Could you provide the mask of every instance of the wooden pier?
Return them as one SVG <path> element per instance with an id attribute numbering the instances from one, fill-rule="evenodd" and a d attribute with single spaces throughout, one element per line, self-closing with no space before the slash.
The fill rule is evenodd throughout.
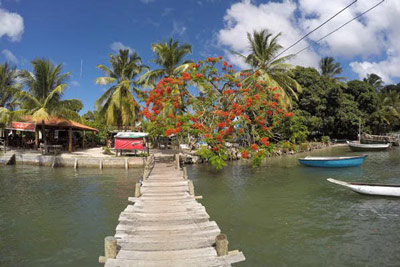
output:
<path id="1" fill-rule="evenodd" d="M 115 237 L 105 237 L 105 255 L 99 258 L 100 262 L 105 263 L 105 267 L 156 266 L 232 266 L 230 264 L 246 260 L 243 253 L 238 251 L 228 251 L 228 241 L 226 235 L 222 234 L 217 224 L 210 220 L 204 206 L 196 201 L 201 197 L 195 197 L 193 182 L 187 179 L 186 169 L 179 166 L 179 158 L 175 157 L 175 162 L 164 163 L 160 162 L 155 162 L 153 157 L 148 157 L 142 181 L 136 185 L 135 197 L 130 197 L 129 201 L 135 205 L 129 205 L 120 215 Z"/>

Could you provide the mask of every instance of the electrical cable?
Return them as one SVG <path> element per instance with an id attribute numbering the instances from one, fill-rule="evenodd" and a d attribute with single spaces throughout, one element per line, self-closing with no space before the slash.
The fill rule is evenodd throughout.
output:
<path id="1" fill-rule="evenodd" d="M 276 56 L 275 55 L 274 59 L 278 57 L 291 48 L 297 44 L 308 36 L 312 33 L 319 29 L 320 28 L 342 12 L 347 9 L 358 1 L 359 0 L 354 0 L 354 1 L 345 7 L 328 19 L 317 27 L 313 29 L 313 30 L 309 32 L 301 38 L 287 48 L 285 49 Z"/>
<path id="2" fill-rule="evenodd" d="M 367 13 L 381 4 L 386 0 L 381 0 L 381 1 L 372 7 L 365 11 L 360 14 L 352 19 L 343 24 L 339 27 L 332 31 L 316 41 L 313 43 L 318 43 L 322 40 L 334 33 L 336 32 L 351 22 L 357 19 Z M 308 45 L 308 46 L 297 52 L 293 55 L 297 55 L 307 49 L 313 45 Z"/>

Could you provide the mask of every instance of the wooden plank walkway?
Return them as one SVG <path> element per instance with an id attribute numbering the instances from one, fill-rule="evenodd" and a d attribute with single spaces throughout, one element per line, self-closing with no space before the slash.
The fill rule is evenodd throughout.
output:
<path id="1" fill-rule="evenodd" d="M 108 243 L 107 239 L 112 241 L 112 237 L 106 238 L 105 248 L 106 256 L 100 258 L 100 262 L 105 262 L 105 267 L 152 266 L 232 266 L 230 264 L 246 260 L 243 253 L 238 251 L 228 252 L 228 242 L 225 235 L 221 234 L 218 225 L 214 222 L 209 220 L 209 216 L 203 206 L 197 202 L 194 193 L 192 181 L 187 180 L 186 170 L 179 169 L 179 162 L 164 163 L 160 162 L 153 163 L 154 159 L 147 160 L 147 165 L 141 185 L 136 187 L 135 197 L 130 197 L 129 201 L 135 205 L 129 205 L 120 215 L 115 237 L 117 242 Z M 110 248 L 118 246 L 118 252 L 110 252 Z"/>

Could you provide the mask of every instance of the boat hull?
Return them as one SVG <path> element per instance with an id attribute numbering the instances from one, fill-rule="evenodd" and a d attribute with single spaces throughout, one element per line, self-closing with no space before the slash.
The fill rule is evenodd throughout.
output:
<path id="1" fill-rule="evenodd" d="M 357 193 L 361 194 L 370 195 L 383 196 L 396 197 L 400 197 L 400 185 L 381 185 L 354 183 L 349 183 L 342 181 L 337 180 L 330 178 L 326 179 L 330 182 L 343 186 Z"/>
<path id="2" fill-rule="evenodd" d="M 309 159 L 305 158 L 303 159 L 299 159 L 299 162 L 304 165 L 314 167 L 338 168 L 349 167 L 354 167 L 361 166 L 365 160 L 367 156 L 360 156 L 362 157 L 357 157 L 338 159 L 331 159 L 327 160 L 321 159 L 322 160 Z"/>
<path id="3" fill-rule="evenodd" d="M 352 151 L 360 152 L 367 151 L 383 151 L 387 150 L 390 146 L 390 144 L 360 144 L 352 143 L 348 142 L 347 144 Z"/>

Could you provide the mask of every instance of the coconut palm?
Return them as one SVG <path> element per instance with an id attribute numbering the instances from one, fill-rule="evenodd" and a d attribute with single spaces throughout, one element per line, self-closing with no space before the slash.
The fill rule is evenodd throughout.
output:
<path id="1" fill-rule="evenodd" d="M 143 65 L 141 59 L 136 53 L 130 54 L 128 50 L 120 50 L 118 55 L 110 55 L 111 69 L 103 65 L 97 65 L 107 76 L 96 78 L 95 83 L 102 85 L 113 85 L 96 101 L 95 105 L 102 115 L 104 115 L 108 124 L 117 126 L 119 130 L 123 126 L 132 126 L 138 120 L 139 106 L 132 93 L 132 88 L 137 96 L 141 96 L 141 91 L 136 87 L 137 83 L 135 77 L 143 71 L 148 69 L 148 67 Z"/>
<path id="2" fill-rule="evenodd" d="M 10 108 L 12 106 L 11 102 L 13 95 L 17 93 L 20 89 L 20 85 L 17 81 L 18 73 L 15 66 L 12 66 L 6 62 L 7 63 L 1 64 L 0 65 L 0 107 L 6 107 Z"/>
<path id="3" fill-rule="evenodd" d="M 174 41 L 171 37 L 168 42 L 158 43 L 152 44 L 152 49 L 156 56 L 152 61 L 160 66 L 161 68 L 149 71 L 142 75 L 140 82 L 146 87 L 152 87 L 156 84 L 157 80 L 163 77 L 173 77 L 182 74 L 189 66 L 192 61 L 188 60 L 184 61 L 184 57 L 192 52 L 192 46 L 189 44 L 184 44 L 180 45 L 178 41 Z"/>
<path id="4" fill-rule="evenodd" d="M 338 82 L 346 79 L 343 77 L 337 77 L 337 75 L 341 74 L 342 70 L 342 69 L 339 62 L 335 62 L 333 57 L 325 57 L 320 60 L 319 65 L 321 73 L 322 76 L 335 82 Z"/>
<path id="5" fill-rule="evenodd" d="M 16 112 L 13 111 L 15 107 L 15 102 L 12 101 L 14 95 L 18 93 L 20 89 L 20 85 L 17 81 L 18 73 L 15 66 L 11 66 L 9 63 L 0 64 L 0 127 L 3 127 L 11 122 L 12 119 Z"/>
<path id="6" fill-rule="evenodd" d="M 62 69 L 62 64 L 54 65 L 50 60 L 42 59 L 36 59 L 32 61 L 33 73 L 26 71 L 21 71 L 20 76 L 22 83 L 26 88 L 26 91 L 21 91 L 16 95 L 16 99 L 19 101 L 21 109 L 20 112 L 29 115 L 37 122 L 47 119 L 51 116 L 54 116 L 69 119 L 75 119 L 79 118 L 78 112 L 83 106 L 80 100 L 75 99 L 63 100 L 61 99 L 67 85 L 66 82 L 70 75 L 70 73 L 61 73 Z"/>
<path id="7" fill-rule="evenodd" d="M 367 74 L 367 77 L 363 79 L 363 81 L 368 83 L 375 87 L 378 90 L 382 88 L 383 86 L 383 81 L 381 77 L 378 75 L 373 73 L 371 74 Z"/>
<path id="8" fill-rule="evenodd" d="M 254 82 L 265 81 L 270 86 L 279 88 L 279 90 L 283 97 L 284 103 L 291 105 L 291 97 L 297 98 L 297 93 L 302 92 L 301 86 L 291 77 L 291 73 L 292 65 L 285 62 L 294 56 L 292 55 L 285 56 L 277 58 L 278 54 L 282 47 L 278 42 L 278 39 L 281 34 L 280 33 L 274 36 L 265 29 L 260 31 L 254 31 L 252 34 L 247 32 L 247 36 L 250 46 L 250 54 L 246 56 L 239 54 L 241 53 L 233 52 L 245 60 L 245 62 L 251 66 L 253 75 L 246 79 L 243 83 L 247 86 Z"/>

